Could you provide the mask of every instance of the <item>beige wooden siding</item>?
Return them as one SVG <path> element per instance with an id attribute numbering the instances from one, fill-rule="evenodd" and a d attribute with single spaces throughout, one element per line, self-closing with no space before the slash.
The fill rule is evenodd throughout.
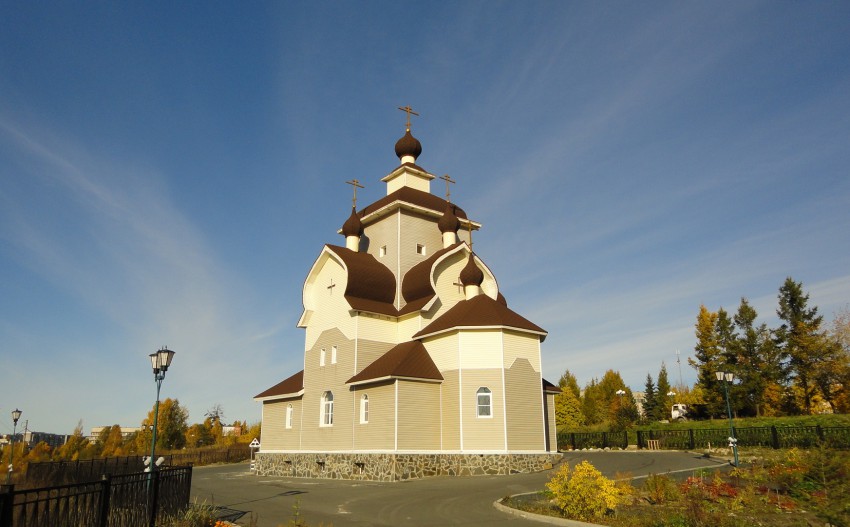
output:
<path id="1" fill-rule="evenodd" d="M 414 314 L 405 316 L 399 319 L 397 328 L 398 340 L 399 343 L 411 340 L 412 336 L 424 328 L 420 314 Z"/>
<path id="2" fill-rule="evenodd" d="M 387 342 L 379 342 L 367 340 L 359 340 L 357 347 L 357 364 L 352 376 L 361 371 L 382 356 L 395 345 Z"/>
<path id="3" fill-rule="evenodd" d="M 344 296 L 347 280 L 347 275 L 341 264 L 332 256 L 325 257 L 314 280 L 305 289 L 305 295 L 310 297 L 309 304 L 315 306 L 306 328 L 305 343 L 305 350 L 314 347 L 317 340 L 324 332 L 332 328 L 337 328 L 350 338 L 354 338 L 355 332 L 355 323 L 353 318 L 349 313 L 350 307 Z"/>
<path id="4" fill-rule="evenodd" d="M 452 333 L 446 333 L 439 336 L 423 340 L 423 344 L 437 367 L 441 372 L 444 370 L 458 370 L 458 345 L 459 339 L 457 331 Z"/>
<path id="5" fill-rule="evenodd" d="M 434 277 L 436 293 L 440 299 L 440 304 L 433 318 L 437 318 L 450 309 L 458 302 L 465 299 L 465 294 L 462 287 L 458 287 L 460 273 L 466 264 L 468 256 L 467 251 L 459 251 L 449 256 L 440 262 L 435 271 Z"/>
<path id="6" fill-rule="evenodd" d="M 372 255 L 380 262 L 390 269 L 394 276 L 397 284 L 400 284 L 399 275 L 398 213 L 396 212 L 390 215 L 385 216 L 376 222 L 369 225 L 364 228 L 364 235 L 368 240 L 368 245 L 367 252 Z M 386 246 L 386 256 L 380 257 L 380 247 Z"/>
<path id="7" fill-rule="evenodd" d="M 463 369 L 462 374 L 463 436 L 463 451 L 503 451 L 505 447 L 503 394 L 502 383 L 502 372 L 501 368 L 471 370 Z M 492 401 L 492 418 L 477 418 L 477 391 L 481 386 L 491 389 Z"/>
<path id="8" fill-rule="evenodd" d="M 462 369 L 477 369 L 502 368 L 503 364 L 502 355 L 502 330 L 465 330 L 460 332 L 459 339 L 461 352 L 460 365 Z"/>
<path id="9" fill-rule="evenodd" d="M 443 450 L 457 451 L 461 449 L 460 440 L 460 409 L 459 402 L 460 398 L 459 377 L 459 370 L 455 370 L 440 371 L 444 378 L 441 388 L 442 426 L 442 431 L 441 429 Z"/>
<path id="10" fill-rule="evenodd" d="M 261 444 L 262 450 L 283 450 L 288 448 L 285 432 L 285 422 L 286 408 L 289 402 L 273 401 L 275 402 L 264 402 L 262 406 L 262 429 Z"/>
<path id="11" fill-rule="evenodd" d="M 547 450 L 552 451 L 557 451 L 557 433 L 554 402 L 555 394 L 546 394 L 547 418 L 547 427 L 548 441 Z"/>
<path id="12" fill-rule="evenodd" d="M 442 249 L 442 234 L 439 230 L 436 218 L 425 218 L 401 209 L 399 218 L 401 230 L 399 257 L 399 272 L 402 277 L 410 268 L 426 259 L 435 252 Z M 417 244 L 425 245 L 425 255 L 417 254 L 416 250 Z M 403 301 L 400 297 L 400 287 L 399 290 L 399 307 Z"/>
<path id="13" fill-rule="evenodd" d="M 432 383 L 398 380 L 398 450 L 440 450 L 440 384 Z"/>
<path id="14" fill-rule="evenodd" d="M 509 370 L 505 371 L 507 417 L 508 427 L 508 449 L 515 451 L 545 451 L 545 428 L 541 378 L 539 372 L 535 372 L 528 360 L 524 359 L 517 359 Z"/>
<path id="15" fill-rule="evenodd" d="M 395 445 L 394 433 L 395 429 L 395 394 L 394 381 L 379 384 L 355 387 L 354 394 L 355 404 L 354 408 L 355 416 L 353 450 L 381 450 L 386 451 L 393 450 Z M 360 400 L 365 393 L 369 398 L 369 418 L 368 423 L 360 424 Z"/>
<path id="16" fill-rule="evenodd" d="M 305 450 L 350 450 L 352 442 L 352 407 L 353 396 L 349 388 L 345 383 L 352 375 L 354 367 L 354 343 L 336 328 L 324 331 L 305 355 L 304 391 L 303 402 L 302 437 L 301 448 Z M 325 391 L 331 391 L 334 396 L 334 425 L 329 427 L 320 426 L 321 406 L 321 397 Z M 337 364 L 331 364 L 331 351 L 333 346 L 337 346 Z M 320 366 L 320 356 L 322 347 L 326 350 L 325 366 Z"/>
<path id="17" fill-rule="evenodd" d="M 357 338 L 359 339 L 383 342 L 398 343 L 398 329 L 396 319 L 382 316 L 364 313 L 359 313 L 356 318 L 357 326 Z"/>
<path id="18" fill-rule="evenodd" d="M 539 336 L 531 334 L 509 331 L 505 331 L 503 340 L 504 342 L 504 367 L 509 369 L 516 359 L 521 358 L 527 359 L 535 371 L 541 373 Z"/>

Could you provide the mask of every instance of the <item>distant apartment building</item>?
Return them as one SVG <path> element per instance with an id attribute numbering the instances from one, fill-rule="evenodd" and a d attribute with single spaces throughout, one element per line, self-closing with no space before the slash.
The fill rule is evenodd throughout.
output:
<path id="1" fill-rule="evenodd" d="M 104 430 L 107 430 L 111 428 L 111 426 L 100 426 L 98 427 L 93 427 L 91 430 L 90 436 L 87 438 L 91 441 L 96 441 Z M 125 439 L 130 436 L 141 431 L 141 427 L 126 427 L 120 426 L 122 438 Z"/>

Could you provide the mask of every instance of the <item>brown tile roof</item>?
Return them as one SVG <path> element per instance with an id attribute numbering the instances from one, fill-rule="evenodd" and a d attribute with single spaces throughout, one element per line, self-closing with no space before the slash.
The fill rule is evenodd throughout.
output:
<path id="1" fill-rule="evenodd" d="M 563 391 L 559 387 L 551 383 L 545 379 L 542 379 L 543 391 L 546 393 L 560 393 Z"/>
<path id="2" fill-rule="evenodd" d="M 408 341 L 395 346 L 355 376 L 346 381 L 347 384 L 355 384 L 389 378 L 410 378 L 443 381 L 442 376 L 422 343 L 418 341 Z"/>
<path id="3" fill-rule="evenodd" d="M 508 307 L 484 294 L 480 294 L 471 299 L 461 301 L 412 337 L 419 338 L 455 329 L 481 327 L 501 327 L 540 334 L 541 340 L 545 339 L 546 331 L 508 308 Z"/>
<path id="4" fill-rule="evenodd" d="M 303 376 L 304 372 L 303 370 L 288 378 L 255 396 L 254 399 L 265 398 L 279 396 L 294 396 L 303 389 Z"/>
<path id="5" fill-rule="evenodd" d="M 372 255 L 364 252 L 356 252 L 346 248 L 327 244 L 328 249 L 334 252 L 345 264 L 348 270 L 348 277 L 346 289 L 344 295 L 352 308 L 367 311 L 396 316 L 397 311 L 394 305 L 396 286 L 395 278 L 392 272 Z"/>
<path id="6" fill-rule="evenodd" d="M 442 256 L 448 252 L 456 248 L 459 244 L 455 244 L 450 247 L 438 250 L 429 257 L 411 268 L 405 275 L 402 284 L 402 296 L 407 303 L 425 298 L 430 299 L 435 293 L 431 285 L 431 274 L 434 263 Z"/>
<path id="7" fill-rule="evenodd" d="M 446 200 L 430 193 L 406 186 L 378 200 L 367 206 L 359 212 L 360 217 L 362 218 L 396 201 L 401 201 L 429 209 L 442 214 L 446 207 Z M 459 207 L 455 206 L 454 211 L 456 216 L 461 219 L 467 219 L 466 213 Z"/>

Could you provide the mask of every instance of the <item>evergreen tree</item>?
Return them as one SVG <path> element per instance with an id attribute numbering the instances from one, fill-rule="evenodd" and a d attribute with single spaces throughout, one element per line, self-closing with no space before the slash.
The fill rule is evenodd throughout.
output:
<path id="1" fill-rule="evenodd" d="M 579 400 L 581 399 L 581 392 L 576 377 L 568 370 L 566 370 L 559 380 L 558 386 L 562 389 L 566 388 L 572 391 L 576 399 Z"/>
<path id="2" fill-rule="evenodd" d="M 584 423 L 587 425 L 594 425 L 604 422 L 608 416 L 608 411 L 607 407 L 602 399 L 598 382 L 594 377 L 585 387 L 582 398 L 582 413 L 584 417 Z"/>
<path id="3" fill-rule="evenodd" d="M 656 412 L 656 394 L 654 382 L 650 374 L 647 375 L 644 391 L 643 416 L 646 421 L 651 421 L 655 420 Z"/>
<path id="4" fill-rule="evenodd" d="M 564 430 L 575 429 L 579 427 L 583 424 L 583 417 L 581 403 L 579 399 L 575 396 L 572 390 L 566 387 L 562 387 L 561 393 L 555 396 L 555 406 L 556 426 L 558 430 Z"/>
<path id="5" fill-rule="evenodd" d="M 740 381 L 736 392 L 736 399 L 743 414 L 759 416 L 763 415 L 768 392 L 778 392 L 784 378 L 781 361 L 777 357 L 771 333 L 765 324 L 756 326 L 757 311 L 748 303 L 746 298 L 742 298 L 738 310 L 734 317 L 735 326 L 739 332 L 735 345 L 738 357 L 737 374 Z"/>
<path id="6" fill-rule="evenodd" d="M 817 307 L 808 308 L 809 295 L 804 293 L 801 282 L 796 282 L 789 276 L 778 291 L 779 307 L 776 313 L 782 322 L 776 333 L 776 343 L 787 357 L 789 368 L 794 384 L 801 396 L 803 413 L 812 414 L 812 400 L 818 390 L 815 377 L 818 364 L 822 359 L 823 351 L 820 347 L 820 327 L 823 317 L 817 314 Z"/>
<path id="7" fill-rule="evenodd" d="M 668 375 L 666 366 L 663 362 L 657 378 L 655 402 L 655 420 L 661 420 L 670 419 L 671 415 L 670 411 L 672 406 L 671 396 L 667 395 L 672 391 L 668 379 Z"/>

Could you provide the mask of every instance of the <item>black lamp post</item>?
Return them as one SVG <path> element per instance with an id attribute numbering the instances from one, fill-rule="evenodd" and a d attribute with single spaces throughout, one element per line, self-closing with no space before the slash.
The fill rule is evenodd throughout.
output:
<path id="1" fill-rule="evenodd" d="M 162 382 L 173 358 L 175 352 L 164 347 L 158 351 L 149 355 L 151 362 L 157 388 L 156 395 L 156 400 L 152 433 L 151 453 L 148 470 L 152 473 L 155 469 L 155 448 L 157 432 L 158 411 L 160 400 L 160 390 Z"/>
<path id="2" fill-rule="evenodd" d="M 729 395 L 728 385 L 734 380 L 734 374 L 731 372 L 719 371 L 715 372 L 717 380 L 723 383 L 726 401 L 730 432 L 729 443 L 733 451 L 734 461 L 733 465 L 737 467 L 739 464 L 737 446 L 737 441 L 733 424 L 732 417 Z"/>
<path id="3" fill-rule="evenodd" d="M 7 484 L 11 484 L 11 478 L 13 470 L 14 443 L 16 432 L 16 426 L 19 419 L 22 413 L 22 411 L 16 408 L 16 409 L 12 411 L 13 427 L 13 432 L 10 443 L 10 456 L 7 477 Z"/>

